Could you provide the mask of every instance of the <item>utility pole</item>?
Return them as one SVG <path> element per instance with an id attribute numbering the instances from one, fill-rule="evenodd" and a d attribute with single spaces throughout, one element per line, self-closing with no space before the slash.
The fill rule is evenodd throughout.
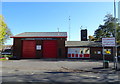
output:
<path id="1" fill-rule="evenodd" d="M 81 34 L 82 26 L 80 26 L 80 41 L 81 39 Z"/>
<path id="2" fill-rule="evenodd" d="M 69 42 L 70 40 L 70 35 L 71 31 L 70 33 L 71 27 L 71 20 L 69 15 Z"/>
<path id="3" fill-rule="evenodd" d="M 118 63 L 117 54 L 117 41 L 116 43 L 117 39 L 117 35 L 116 24 L 116 4 L 115 0 L 114 1 L 114 26 L 115 38 L 115 50 L 114 63 L 114 67 L 117 71 L 117 61 Z"/>

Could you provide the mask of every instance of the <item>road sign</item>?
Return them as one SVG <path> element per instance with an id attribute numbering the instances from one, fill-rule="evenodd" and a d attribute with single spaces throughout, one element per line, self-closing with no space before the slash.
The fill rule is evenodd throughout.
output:
<path id="1" fill-rule="evenodd" d="M 111 38 L 102 38 L 102 46 L 115 46 L 115 38 L 113 37 Z"/>

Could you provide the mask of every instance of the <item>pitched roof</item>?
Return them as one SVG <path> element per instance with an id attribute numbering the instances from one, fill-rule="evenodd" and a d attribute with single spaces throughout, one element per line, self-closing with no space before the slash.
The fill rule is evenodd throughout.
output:
<path id="1" fill-rule="evenodd" d="M 47 37 L 67 37 L 67 32 L 23 32 L 25 33 L 21 33 L 11 37 L 12 38 L 28 38 L 26 37 L 30 38 L 28 37 L 34 38 Z"/>
<path id="2" fill-rule="evenodd" d="M 100 46 L 98 47 L 102 46 L 101 42 L 88 41 L 65 41 L 65 46 L 68 47 L 97 47 Z"/>

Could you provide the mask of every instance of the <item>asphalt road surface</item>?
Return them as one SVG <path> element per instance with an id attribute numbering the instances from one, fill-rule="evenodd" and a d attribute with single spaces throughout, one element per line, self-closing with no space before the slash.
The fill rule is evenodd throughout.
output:
<path id="1" fill-rule="evenodd" d="M 87 84 L 97 84 L 95 83 L 102 84 L 120 84 L 120 71 L 117 71 L 113 70 L 113 64 L 111 61 L 109 64 L 109 68 L 105 69 L 102 68 L 103 64 L 102 61 L 95 61 L 83 60 L 65 59 L 67 60 L 61 59 L 58 60 L 54 59 L 48 59 L 50 60 L 44 59 L 23 59 L 21 60 L 14 60 L 2 61 L 2 66 L 0 67 L 1 69 L 2 76 L 1 76 L 3 84 L 6 83 L 12 83 L 14 82 L 18 84 L 19 83 L 24 83 L 24 84 L 28 82 L 30 83 L 53 84 L 58 84 L 58 83 L 62 84 L 67 83 L 71 84 L 75 83 L 78 84 L 82 83 Z"/>

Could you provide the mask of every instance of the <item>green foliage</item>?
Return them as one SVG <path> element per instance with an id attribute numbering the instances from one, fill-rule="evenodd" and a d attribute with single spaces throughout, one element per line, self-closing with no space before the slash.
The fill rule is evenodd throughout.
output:
<path id="1" fill-rule="evenodd" d="M 113 17 L 111 14 L 108 14 L 105 16 L 104 23 L 103 25 L 99 25 L 98 29 L 96 29 L 95 33 L 94 31 L 94 36 L 96 40 L 97 41 L 101 41 L 103 37 L 115 37 L 115 25 L 116 27 L 117 33 L 116 31 L 117 42 L 119 42 L 120 40 L 120 24 L 118 23 L 118 19 Z M 115 22 L 116 22 L 116 23 L 115 24 Z"/>
<path id="2" fill-rule="evenodd" d="M 7 26 L 7 25 L 4 21 L 4 19 L 2 15 L 0 15 L 0 47 L 3 43 L 4 45 L 4 42 L 8 39 L 10 35 L 12 35 L 11 31 L 10 30 Z"/>
<path id="3" fill-rule="evenodd" d="M 95 41 L 96 40 L 94 36 L 89 36 L 89 41 Z"/>
<path id="4" fill-rule="evenodd" d="M 7 59 L 5 58 L 0 58 L 0 61 L 5 61 Z"/>

